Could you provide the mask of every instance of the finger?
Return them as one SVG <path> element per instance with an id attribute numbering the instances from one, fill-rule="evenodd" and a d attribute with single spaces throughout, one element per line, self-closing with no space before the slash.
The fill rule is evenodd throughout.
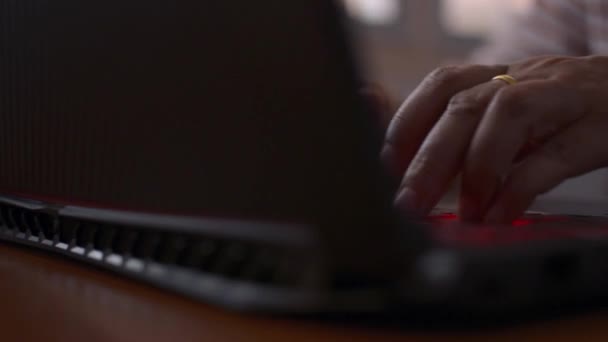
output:
<path id="1" fill-rule="evenodd" d="M 599 151 L 606 151 L 604 138 L 592 133 L 598 131 L 598 124 L 592 122 L 583 124 L 576 124 L 549 141 L 519 164 L 511 172 L 486 217 L 487 222 L 511 222 L 520 216 L 531 204 L 537 196 L 550 190 L 566 179 L 580 175 L 608 165 L 608 152 L 599 153 Z M 608 130 L 608 125 L 603 124 L 603 131 Z"/>
<path id="2" fill-rule="evenodd" d="M 484 66 L 475 65 L 471 66 L 446 67 L 438 69 L 430 74 L 407 99 L 398 111 L 388 128 L 381 157 L 390 174 L 397 178 L 401 177 L 424 139 L 445 109 L 448 102 L 455 94 L 489 80 L 493 76 L 506 72 L 507 66 Z"/>
<path id="3" fill-rule="evenodd" d="M 584 114 L 579 94 L 563 86 L 559 81 L 530 81 L 503 88 L 494 97 L 477 130 L 468 151 L 464 169 L 460 206 L 460 212 L 464 219 L 469 220 L 481 219 L 503 179 L 513 164 L 518 154 L 528 141 L 543 139 L 569 125 Z"/>
<path id="4" fill-rule="evenodd" d="M 471 139 L 489 103 L 499 89 L 508 85 L 501 82 L 486 82 L 457 94 L 450 100 L 444 113 L 427 137 L 411 162 L 402 181 L 395 203 L 397 207 L 419 215 L 426 215 L 434 206 L 448 187 L 450 182 L 461 169 Z"/>

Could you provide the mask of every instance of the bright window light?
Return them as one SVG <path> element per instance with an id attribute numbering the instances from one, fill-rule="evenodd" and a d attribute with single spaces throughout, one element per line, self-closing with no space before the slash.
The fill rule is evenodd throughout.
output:
<path id="1" fill-rule="evenodd" d="M 524 12 L 530 8 L 533 0 L 503 0 L 499 1 L 493 0 L 443 0 L 441 4 L 441 20 L 444 27 L 451 34 L 457 36 L 469 36 L 486 37 L 494 32 L 500 27 L 509 16 L 515 12 Z"/>
<path id="2" fill-rule="evenodd" d="M 400 0 L 344 0 L 347 10 L 351 16 L 369 25 L 386 25 L 394 22 L 399 19 Z"/>

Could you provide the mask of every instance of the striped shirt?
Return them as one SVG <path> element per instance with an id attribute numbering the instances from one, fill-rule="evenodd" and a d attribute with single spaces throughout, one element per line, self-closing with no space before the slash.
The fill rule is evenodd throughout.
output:
<path id="1" fill-rule="evenodd" d="M 608 0 L 534 0 L 533 4 L 529 10 L 510 19 L 494 36 L 488 45 L 474 54 L 473 61 L 481 63 L 506 63 L 532 56 L 547 55 L 560 55 L 575 56 L 608 54 Z"/>

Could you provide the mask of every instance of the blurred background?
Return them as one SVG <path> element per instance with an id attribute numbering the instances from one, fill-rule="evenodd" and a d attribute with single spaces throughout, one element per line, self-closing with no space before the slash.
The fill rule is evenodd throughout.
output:
<path id="1" fill-rule="evenodd" d="M 426 74 L 440 65 L 466 61 L 471 53 L 500 30 L 504 22 L 513 14 L 526 11 L 531 6 L 532 0 L 343 0 L 350 16 L 365 77 L 370 81 L 377 83 L 385 88 L 395 105 L 402 101 Z"/>

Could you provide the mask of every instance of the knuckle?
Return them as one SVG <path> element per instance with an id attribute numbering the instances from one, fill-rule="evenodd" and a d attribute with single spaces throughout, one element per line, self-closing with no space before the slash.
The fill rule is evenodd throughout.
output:
<path id="1" fill-rule="evenodd" d="M 579 64 L 581 59 L 578 57 L 559 56 L 561 57 L 555 57 L 551 58 L 552 64 L 561 66 L 568 65 L 575 65 Z"/>
<path id="2" fill-rule="evenodd" d="M 543 59 L 542 59 L 538 66 L 541 67 L 549 67 L 558 65 L 563 64 L 567 64 L 575 60 L 571 57 L 561 56 L 549 56 Z"/>
<path id="3" fill-rule="evenodd" d="M 569 60 L 571 59 L 570 57 L 558 56 L 540 56 L 538 57 L 530 58 L 523 64 L 529 69 L 535 70 L 537 69 L 553 67 L 554 66 Z"/>
<path id="4" fill-rule="evenodd" d="M 447 106 L 446 115 L 454 116 L 459 117 L 469 117 L 471 116 L 476 117 L 482 114 L 484 107 L 481 101 L 477 97 L 467 93 L 459 93 L 451 98 Z"/>
<path id="5" fill-rule="evenodd" d="M 518 88 L 514 86 L 508 86 L 497 92 L 494 101 L 494 110 L 497 115 L 505 116 L 511 119 L 517 119 L 521 117 L 525 114 L 526 107 L 527 95 L 518 90 Z"/>
<path id="6" fill-rule="evenodd" d="M 440 67 L 431 72 L 426 78 L 425 82 L 433 87 L 438 88 L 444 87 L 454 81 L 459 75 L 461 71 L 461 66 L 443 66 L 445 67 Z"/>
<path id="7" fill-rule="evenodd" d="M 608 56 L 600 55 L 590 55 L 592 56 L 582 57 L 581 59 L 587 62 L 591 65 L 594 66 L 599 65 L 603 66 L 607 64 L 608 62 Z"/>
<path id="8" fill-rule="evenodd" d="M 564 80 L 570 80 L 580 78 L 580 73 L 589 73 L 593 74 L 594 69 L 590 62 L 579 59 L 569 58 L 561 61 L 557 64 L 553 71 L 554 75 L 553 79 Z"/>

